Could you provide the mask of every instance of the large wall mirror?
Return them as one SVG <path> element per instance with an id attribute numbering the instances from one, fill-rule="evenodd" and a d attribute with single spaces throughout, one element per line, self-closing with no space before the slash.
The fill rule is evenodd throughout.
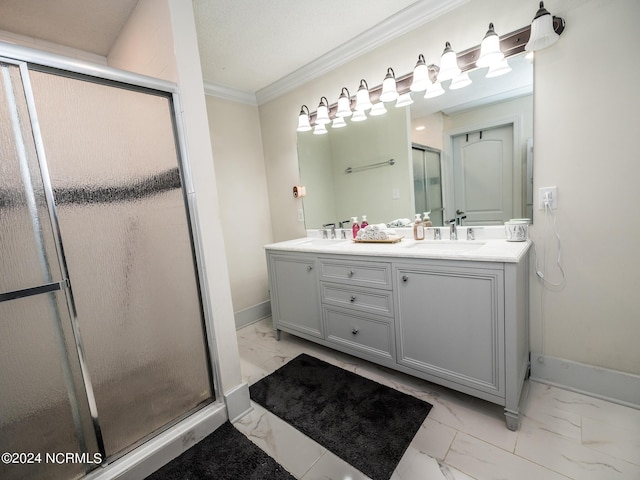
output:
<path id="1" fill-rule="evenodd" d="M 347 118 L 347 127 L 338 129 L 328 126 L 329 134 L 315 135 L 311 132 L 298 132 L 298 149 L 300 176 L 307 193 L 303 200 L 306 229 L 320 228 L 325 224 L 342 222 L 356 216 L 367 215 L 369 223 L 388 223 L 430 210 L 434 225 L 443 225 L 456 216 L 457 212 L 464 212 L 463 225 L 496 225 L 513 218 L 532 218 L 533 132 L 533 63 L 522 55 L 508 58 L 512 71 L 500 77 L 486 78 L 486 68 L 469 72 L 472 84 L 459 90 L 448 90 L 450 81 L 444 82 L 445 94 L 435 98 L 423 99 L 424 92 L 412 93 L 413 105 L 397 108 L 390 104 L 385 114 L 359 122 Z"/>

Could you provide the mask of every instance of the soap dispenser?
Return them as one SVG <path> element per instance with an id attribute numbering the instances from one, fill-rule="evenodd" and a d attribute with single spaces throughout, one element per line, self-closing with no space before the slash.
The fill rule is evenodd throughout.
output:
<path id="1" fill-rule="evenodd" d="M 414 227 L 413 226 L 414 238 L 416 240 L 424 240 L 425 236 L 424 226 L 422 222 L 420 214 L 418 213 L 419 214 L 415 214 Z"/>
<path id="2" fill-rule="evenodd" d="M 360 226 L 358 224 L 358 217 L 352 217 L 352 230 L 353 238 L 356 238 L 359 230 L 360 230 Z"/>
<path id="3" fill-rule="evenodd" d="M 367 227 L 368 225 L 366 214 L 362 216 L 362 221 L 360 227 L 361 228 L 363 229 Z"/>
<path id="4" fill-rule="evenodd" d="M 430 219 L 430 215 L 431 211 L 427 211 L 429 212 L 424 212 L 423 220 L 423 224 L 425 228 L 434 226 L 433 225 L 432 222 Z"/>

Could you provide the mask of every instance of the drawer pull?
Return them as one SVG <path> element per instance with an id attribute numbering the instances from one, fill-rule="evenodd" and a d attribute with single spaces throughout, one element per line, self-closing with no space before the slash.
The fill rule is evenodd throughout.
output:
<path id="1" fill-rule="evenodd" d="M 357 328 L 353 328 L 352 330 L 352 334 L 354 335 L 358 334 L 359 330 Z"/>
<path id="2" fill-rule="evenodd" d="M 356 273 L 352 270 L 351 269 L 348 273 L 348 276 L 351 277 Z"/>
<path id="3" fill-rule="evenodd" d="M 405 275 L 402 277 L 402 281 L 404 282 L 407 282 L 409 278 L 407 275 Z"/>
<path id="4" fill-rule="evenodd" d="M 350 302 L 354 302 L 356 301 L 356 297 L 355 296 L 351 296 L 350 301 Z"/>
<path id="5" fill-rule="evenodd" d="M 314 268 L 310 265 L 307 266 L 307 271 L 310 271 Z"/>

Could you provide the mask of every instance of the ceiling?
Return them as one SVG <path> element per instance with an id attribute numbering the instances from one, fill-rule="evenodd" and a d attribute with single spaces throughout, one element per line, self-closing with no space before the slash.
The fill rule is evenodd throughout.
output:
<path id="1" fill-rule="evenodd" d="M 376 38 L 391 38 L 381 32 L 392 30 L 395 36 L 404 32 L 468 0 L 318 0 L 193 0 L 204 82 L 232 88 L 239 91 L 255 93 L 331 53 L 343 54 L 344 46 L 360 39 L 359 53 L 376 46 Z M 43 40 L 100 55 L 106 56 L 139 0 L 0 0 L 0 30 Z"/>

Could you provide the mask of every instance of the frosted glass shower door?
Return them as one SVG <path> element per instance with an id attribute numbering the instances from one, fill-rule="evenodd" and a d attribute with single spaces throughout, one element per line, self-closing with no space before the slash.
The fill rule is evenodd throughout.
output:
<path id="1" fill-rule="evenodd" d="M 31 71 L 31 80 L 56 206 L 66 261 L 88 368 L 93 387 L 107 457 L 125 452 L 133 445 L 213 399 L 213 393 L 196 269 L 174 131 L 171 95 L 164 93 L 45 71 Z"/>

